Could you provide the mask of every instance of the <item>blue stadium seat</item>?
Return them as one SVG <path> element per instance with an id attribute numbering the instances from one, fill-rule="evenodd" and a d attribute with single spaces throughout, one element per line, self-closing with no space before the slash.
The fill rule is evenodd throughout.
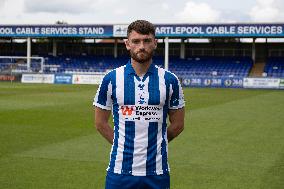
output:
<path id="1" fill-rule="evenodd" d="M 252 59 L 248 57 L 193 57 L 185 59 L 181 59 L 177 57 L 170 57 L 169 70 L 177 74 L 178 76 L 183 78 L 187 76 L 208 76 L 212 77 L 227 76 L 235 75 L 233 76 L 247 76 L 252 67 Z M 129 59 L 129 57 L 121 57 L 115 58 L 111 56 L 75 56 L 71 57 L 63 56 L 54 57 L 50 56 L 45 58 L 45 72 L 51 73 L 70 72 L 105 72 L 108 70 L 124 65 Z M 164 57 L 154 57 L 153 59 L 153 63 L 163 68 L 164 64 Z"/>
<path id="2" fill-rule="evenodd" d="M 264 71 L 267 75 L 267 77 L 284 77 L 284 57 L 270 57 L 267 61 L 267 62 L 265 66 Z"/>

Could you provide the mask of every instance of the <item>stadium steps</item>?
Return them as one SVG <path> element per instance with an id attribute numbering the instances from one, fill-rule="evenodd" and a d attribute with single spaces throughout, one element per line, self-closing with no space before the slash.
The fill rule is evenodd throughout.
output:
<path id="1" fill-rule="evenodd" d="M 266 62 L 258 62 L 254 64 L 249 74 L 249 77 L 262 77 L 263 71 L 264 71 L 265 63 Z"/>

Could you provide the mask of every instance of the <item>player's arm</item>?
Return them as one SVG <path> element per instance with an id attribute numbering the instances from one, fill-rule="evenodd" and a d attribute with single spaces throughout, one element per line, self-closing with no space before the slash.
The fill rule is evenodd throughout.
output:
<path id="1" fill-rule="evenodd" d="M 95 107 L 94 111 L 95 123 L 95 127 L 99 132 L 108 142 L 112 144 L 113 143 L 113 139 L 114 133 L 113 129 L 110 125 L 108 121 L 111 114 L 111 111 L 109 110 L 105 110 L 101 108 L 97 107 Z"/>
<path id="2" fill-rule="evenodd" d="M 167 128 L 167 138 L 169 142 L 179 135 L 184 129 L 184 119 L 185 113 L 184 108 L 179 108 L 181 109 L 177 109 L 169 110 L 169 118 L 170 124 Z"/>

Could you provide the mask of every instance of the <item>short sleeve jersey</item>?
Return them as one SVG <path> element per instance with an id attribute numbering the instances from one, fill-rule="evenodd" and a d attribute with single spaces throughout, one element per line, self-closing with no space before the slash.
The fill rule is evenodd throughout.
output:
<path id="1" fill-rule="evenodd" d="M 93 105 L 99 108 L 112 111 L 114 124 L 114 138 L 110 156 L 110 162 L 107 171 L 120 174 L 140 176 L 165 174 L 169 172 L 168 157 L 167 122 L 167 116 L 169 109 L 180 109 L 185 105 L 183 92 L 178 78 L 172 73 L 152 64 L 145 75 L 142 77 L 138 77 L 129 61 L 126 65 L 113 70 L 106 74 L 101 83 L 94 99 Z"/>

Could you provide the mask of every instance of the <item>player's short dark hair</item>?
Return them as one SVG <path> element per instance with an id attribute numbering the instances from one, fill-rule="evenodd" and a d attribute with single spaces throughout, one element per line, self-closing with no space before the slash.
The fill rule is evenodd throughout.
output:
<path id="1" fill-rule="evenodd" d="M 137 20 L 133 22 L 128 26 L 127 32 L 127 36 L 128 38 L 130 34 L 133 30 L 140 34 L 146 35 L 151 34 L 153 34 L 154 38 L 155 36 L 155 28 L 153 24 L 145 20 Z"/>

